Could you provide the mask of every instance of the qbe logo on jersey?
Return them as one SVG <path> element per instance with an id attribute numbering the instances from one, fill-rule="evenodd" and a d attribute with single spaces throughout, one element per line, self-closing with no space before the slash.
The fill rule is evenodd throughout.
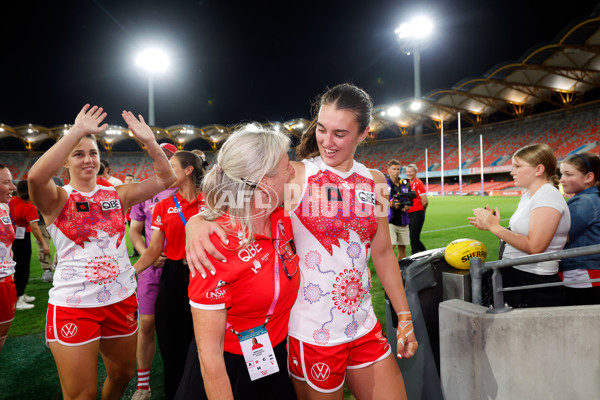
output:
<path id="1" fill-rule="evenodd" d="M 356 190 L 357 197 L 359 202 L 361 203 L 368 204 L 374 206 L 376 205 L 376 197 L 374 192 L 372 192 L 361 190 Z"/>
<path id="2" fill-rule="evenodd" d="M 102 201 L 100 203 L 103 211 L 104 210 L 105 211 L 117 209 L 121 209 L 121 205 L 119 201 L 115 199 L 116 200 Z"/>

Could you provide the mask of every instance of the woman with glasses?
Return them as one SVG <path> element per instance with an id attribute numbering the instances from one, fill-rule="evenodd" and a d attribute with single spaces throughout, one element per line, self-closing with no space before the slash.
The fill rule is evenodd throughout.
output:
<path id="1" fill-rule="evenodd" d="M 481 230 L 488 230 L 506 244 L 502 259 L 509 259 L 528 255 L 561 250 L 565 246 L 571 222 L 570 213 L 564 198 L 557 189 L 558 179 L 555 174 L 557 161 L 552 149 L 547 144 L 534 144 L 519 149 L 512 157 L 512 174 L 516 186 L 525 189 L 517 208 L 509 223 L 510 229 L 502 227 L 498 207 L 494 214 L 489 207 L 474 209 L 474 217 L 468 218 L 471 224 Z M 558 261 L 547 261 L 499 269 L 504 287 L 510 287 L 548 283 L 557 283 L 561 281 L 558 275 Z M 510 306 L 519 308 L 530 307 L 559 306 L 564 304 L 565 298 L 563 286 L 539 288 L 505 292 L 505 300 Z"/>
<path id="2" fill-rule="evenodd" d="M 204 210 L 204 201 L 200 187 L 204 172 L 200 158 L 190 151 L 181 150 L 174 153 L 169 161 L 176 177 L 170 188 L 178 188 L 173 194 L 157 203 L 153 210 L 151 227 L 153 231 L 148 246 L 134 266 L 135 270 L 138 275 L 155 263 L 163 252 L 166 258 L 159 281 L 155 304 L 155 320 L 157 339 L 164 365 L 164 393 L 167 400 L 173 399 L 178 388 L 183 372 L 189 346 L 194 337 L 192 318 L 188 304 L 187 290 L 189 282 L 189 271 L 185 261 L 185 225 L 188 219 Z M 141 398 L 150 393 L 146 392 L 138 392 Z"/>
<path id="3" fill-rule="evenodd" d="M 350 84 L 341 84 L 330 89 L 319 98 L 315 105 L 318 114 L 304 135 L 295 153 L 302 162 L 293 163 L 295 175 L 287 189 L 286 209 L 290 212 L 301 278 L 300 286 L 290 318 L 288 367 L 298 397 L 304 399 L 342 399 L 344 383 L 357 398 L 388 399 L 406 399 L 402 376 L 374 312 L 369 287 L 368 260 L 372 258 L 375 269 L 398 315 L 397 348 L 399 358 L 410 358 L 418 348 L 396 257 L 391 246 L 388 225 L 388 187 L 384 175 L 353 160 L 357 147 L 369 135 L 372 100 L 362 89 Z M 187 255 L 190 264 L 196 267 L 203 263 L 211 270 L 203 249 L 219 258 L 197 232 L 195 221 L 188 233 Z M 216 277 L 221 275 L 222 269 L 217 267 Z"/>
<path id="4" fill-rule="evenodd" d="M 197 273 L 190 279 L 189 294 L 198 353 L 188 352 L 188 365 L 192 364 L 194 356 L 201 364 L 201 377 L 184 376 L 176 398 L 294 399 L 293 387 L 286 369 L 287 354 L 286 343 L 290 310 L 295 300 L 300 282 L 290 219 L 282 206 L 284 199 L 284 186 L 294 173 L 287 154 L 290 142 L 285 134 L 273 131 L 241 129 L 232 134 L 220 149 L 216 164 L 204 178 L 203 187 L 207 209 L 201 214 L 207 221 L 214 221 L 227 233 L 226 244 L 217 235 L 210 238 L 224 257 L 213 261 L 220 273 L 203 278 Z"/>

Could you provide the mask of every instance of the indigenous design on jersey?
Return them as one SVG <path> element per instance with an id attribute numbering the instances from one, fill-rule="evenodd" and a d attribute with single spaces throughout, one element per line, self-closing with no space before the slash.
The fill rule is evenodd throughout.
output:
<path id="1" fill-rule="evenodd" d="M 306 191 L 300 207 L 295 212 L 299 219 L 328 252 L 332 255 L 332 246 L 340 246 L 340 239 L 349 242 L 349 231 L 353 230 L 358 234 L 361 243 L 368 242 L 374 235 L 377 228 L 377 220 L 372 218 L 375 202 L 375 193 L 373 179 L 354 173 L 345 179 L 330 170 L 323 170 L 312 176 L 308 177 Z"/>
<path id="2" fill-rule="evenodd" d="M 289 334 L 299 340 L 317 345 L 330 346 L 349 342 L 366 334 L 375 326 L 376 320 L 369 291 L 369 277 L 367 264 L 370 256 L 370 246 L 377 229 L 375 182 L 367 167 L 355 162 L 349 172 L 339 172 L 328 167 L 318 158 L 304 161 L 306 169 L 305 191 L 301 202 L 291 214 L 301 275 L 301 286 L 290 317 Z"/>
<path id="3" fill-rule="evenodd" d="M 116 191 L 104 190 L 97 190 L 94 195 L 88 197 L 76 191 L 73 192 L 57 219 L 58 222 L 57 227 L 68 238 L 83 248 L 86 242 L 90 242 L 92 238 L 99 239 L 96 231 L 90 231 L 90 227 L 93 226 L 99 231 L 101 230 L 110 236 L 114 236 L 118 235 L 117 245 L 120 245 L 124 235 L 124 231 L 119 227 L 124 224 L 125 216 L 119 199 Z M 69 218 L 65 218 L 68 213 Z"/>
<path id="4" fill-rule="evenodd" d="M 12 260 L 11 253 L 12 246 L 15 236 L 15 232 L 9 214 L 4 206 L 0 206 L 0 279 L 14 274 L 15 270 L 15 261 Z"/>
<path id="5" fill-rule="evenodd" d="M 56 220 L 47 228 L 57 248 L 58 264 L 54 276 L 53 287 L 50 291 L 50 304 L 71 307 L 94 307 L 116 303 L 132 295 L 136 288 L 135 273 L 129 259 L 124 238 L 125 224 L 123 207 L 115 188 L 98 186 L 91 193 L 81 193 L 68 185 L 64 188 L 70 196 Z"/>

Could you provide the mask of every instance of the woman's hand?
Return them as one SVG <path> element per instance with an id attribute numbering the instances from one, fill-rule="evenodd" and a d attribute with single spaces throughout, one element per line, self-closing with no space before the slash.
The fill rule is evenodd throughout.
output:
<path id="1" fill-rule="evenodd" d="M 213 276 L 217 271 L 206 254 L 208 254 L 218 260 L 227 261 L 225 257 L 216 249 L 210 239 L 211 234 L 216 234 L 224 244 L 228 244 L 227 234 L 217 223 L 205 221 L 201 216 L 197 215 L 189 219 L 185 227 L 186 235 L 186 257 L 192 278 L 197 270 L 204 279 L 206 275 L 207 268 Z"/>
<path id="2" fill-rule="evenodd" d="M 76 117 L 74 124 L 69 132 L 78 132 L 82 136 L 89 134 L 97 134 L 104 131 L 109 124 L 105 123 L 100 126 L 99 125 L 104 119 L 108 115 L 104 112 L 102 107 L 94 106 L 90 108 L 90 104 L 86 104 Z"/>
<path id="3" fill-rule="evenodd" d="M 134 136 L 145 144 L 149 141 L 155 140 L 154 134 L 149 126 L 145 122 L 142 115 L 139 115 L 139 119 L 135 117 L 131 111 L 125 111 L 125 109 L 122 113 L 122 117 L 127 124 L 129 128 L 132 132 Z"/>
<path id="4" fill-rule="evenodd" d="M 500 213 L 497 207 L 494 213 L 490 207 L 486 205 L 486 208 L 477 208 L 473 210 L 474 216 L 468 218 L 470 224 L 481 230 L 485 230 L 489 231 L 493 227 L 500 224 Z"/>
<path id="5" fill-rule="evenodd" d="M 414 333 L 414 329 L 411 315 L 409 311 L 397 312 L 398 319 L 397 336 L 397 357 L 407 359 L 413 356 L 417 350 L 418 344 Z"/>

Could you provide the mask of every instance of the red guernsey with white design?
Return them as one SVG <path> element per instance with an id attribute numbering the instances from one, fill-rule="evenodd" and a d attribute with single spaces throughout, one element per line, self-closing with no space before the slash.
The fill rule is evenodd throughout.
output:
<path id="1" fill-rule="evenodd" d="M 4 205 L 0 206 L 0 279 L 1 279 L 14 274 L 15 270 L 15 262 L 13 261 L 11 252 L 12 246 L 15 236 L 14 228 L 9 214 Z"/>
<path id="2" fill-rule="evenodd" d="M 67 201 L 58 217 L 47 229 L 53 240 L 56 247 L 58 262 L 53 281 L 53 287 L 49 293 L 49 303 L 60 306 L 71 307 L 98 307 L 122 301 L 133 294 L 136 288 L 135 272 L 128 257 L 125 237 L 125 217 L 123 207 L 116 191 L 113 187 L 98 186 L 90 193 L 79 192 L 68 185 L 63 187 L 69 196 Z"/>
<path id="3" fill-rule="evenodd" d="M 338 171 L 327 166 L 319 157 L 303 161 L 306 171 L 305 189 L 301 202 L 291 214 L 296 246 L 300 262 L 301 282 L 299 292 L 290 317 L 289 334 L 302 341 L 317 345 L 331 346 L 349 342 L 368 333 L 376 324 L 369 287 L 368 263 L 371 241 L 377 229 L 375 183 L 372 175 L 364 165 L 354 162 L 352 168 L 346 172 Z"/>

